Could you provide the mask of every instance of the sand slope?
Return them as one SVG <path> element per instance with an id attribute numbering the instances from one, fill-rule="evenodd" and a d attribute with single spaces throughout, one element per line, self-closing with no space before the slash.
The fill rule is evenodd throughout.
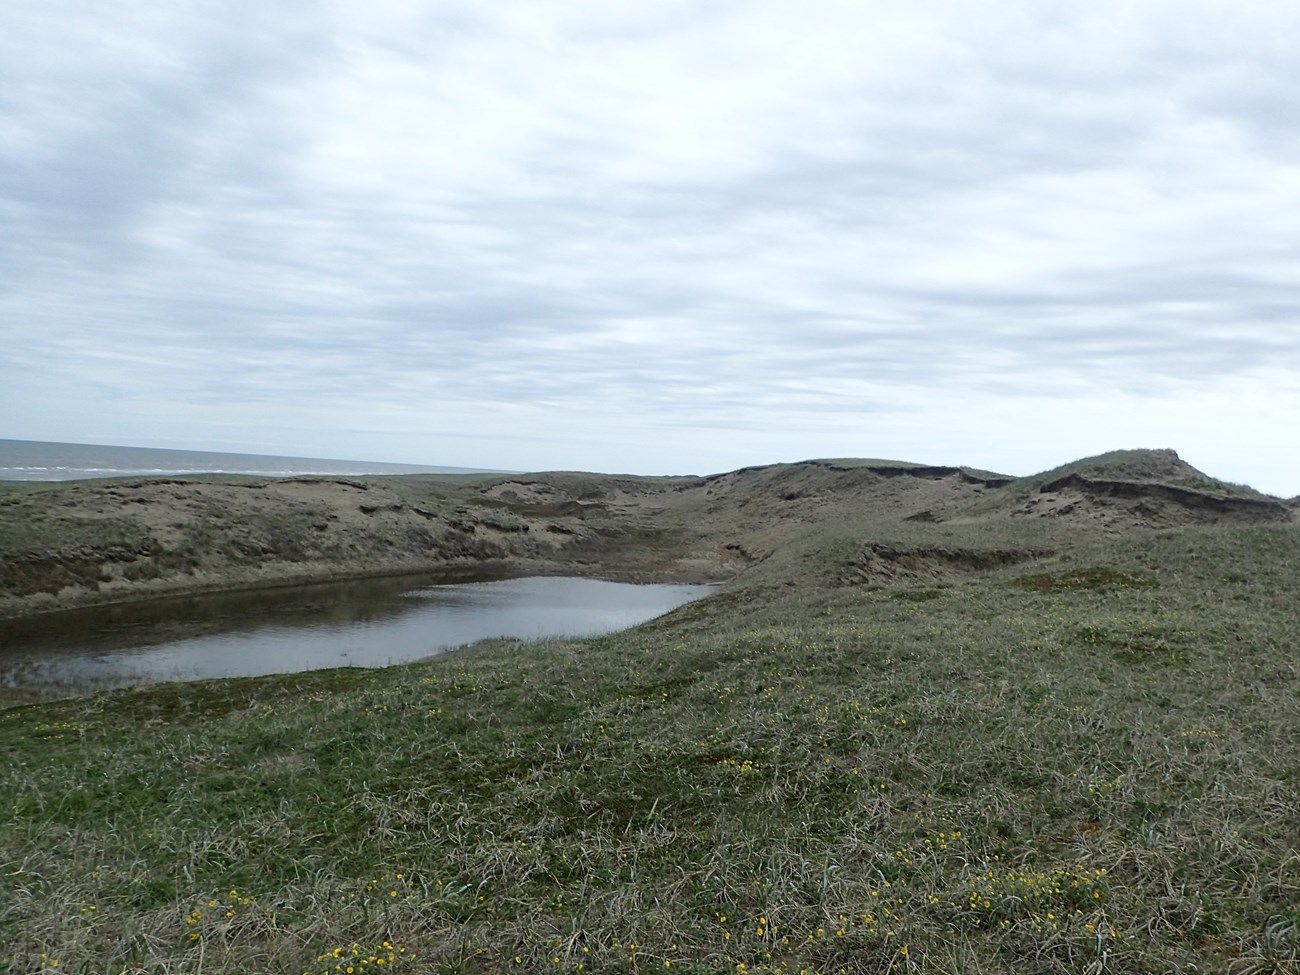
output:
<path id="1" fill-rule="evenodd" d="M 1156 531 L 1190 524 L 1280 522 L 1296 519 L 1300 507 L 1203 475 L 1167 449 L 1109 453 L 1024 479 L 961 468 L 866 460 L 822 460 L 749 468 L 707 477 L 640 477 L 558 472 L 529 475 L 459 475 L 268 479 L 215 476 L 0 485 L 0 614 L 9 616 L 153 595 L 488 564 L 526 572 L 583 574 L 635 580 L 726 580 L 819 532 L 837 531 L 839 547 L 822 544 L 807 571 L 823 573 L 829 584 L 894 584 L 984 571 L 1048 554 L 1092 534 Z"/>

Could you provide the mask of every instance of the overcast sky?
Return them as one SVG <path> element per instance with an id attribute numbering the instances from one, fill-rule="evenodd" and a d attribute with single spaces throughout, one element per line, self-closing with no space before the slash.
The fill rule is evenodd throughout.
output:
<path id="1" fill-rule="evenodd" d="M 1118 447 L 1172 447 L 1206 472 L 1291 497 L 1300 487 L 1300 5 L 1273 2 L 845 2 L 536 2 L 144 0 L 6 0 L 0 7 L 0 436 L 500 468 L 703 473 L 780 460 L 864 456 L 978 466 L 1021 475 Z"/>

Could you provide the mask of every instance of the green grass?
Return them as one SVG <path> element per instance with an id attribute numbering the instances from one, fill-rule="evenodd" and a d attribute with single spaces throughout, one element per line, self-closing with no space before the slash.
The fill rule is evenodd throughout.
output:
<path id="1" fill-rule="evenodd" d="M 1180 459 L 1172 450 L 1115 450 L 1075 461 L 1037 475 L 1018 479 L 1013 488 L 1014 494 L 1027 495 L 1045 485 L 1076 473 L 1090 479 L 1161 485 L 1223 497 L 1239 497 L 1257 499 L 1267 497 L 1248 485 L 1236 484 L 1208 476 Z"/>
<path id="2" fill-rule="evenodd" d="M 835 572 L 805 573 L 818 555 L 833 564 L 862 544 L 859 530 L 823 526 L 719 595 L 630 632 L 593 640 L 494 645 L 422 664 L 144 689 L 0 711 L 4 804 L 0 817 L 0 944 L 13 972 L 573 972 L 748 973 L 1297 971 L 1300 915 L 1300 711 L 1294 595 L 1300 588 L 1296 528 L 1210 528 L 1061 547 L 1053 557 L 941 585 L 871 588 L 834 585 Z"/>
<path id="3" fill-rule="evenodd" d="M 73 548 L 83 544 L 88 537 L 105 547 L 126 545 L 133 546 L 138 542 L 138 536 L 132 532 L 133 526 L 127 519 L 88 519 L 66 514 L 45 504 L 40 495 L 0 494 L 0 552 L 9 557 L 31 553 Z"/>

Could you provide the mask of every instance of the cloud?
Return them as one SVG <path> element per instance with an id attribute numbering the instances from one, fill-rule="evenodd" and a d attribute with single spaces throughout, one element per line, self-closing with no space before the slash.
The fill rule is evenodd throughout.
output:
<path id="1" fill-rule="evenodd" d="M 1293 218 L 1300 198 L 1300 145 L 1283 123 L 1300 74 L 1292 56 L 1300 14 L 1276 6 L 1108 2 L 1063 10 L 1016 3 L 972 15 L 964 5 L 936 0 L 906 6 L 826 2 L 815 11 L 782 0 L 694 5 L 329 3 L 287 8 L 193 0 L 163 8 L 120 0 L 81 11 L 22 1 L 0 15 L 0 318 L 6 435 L 196 446 L 262 445 L 273 453 L 332 453 L 455 464 L 655 468 L 678 456 L 746 463 L 811 454 L 958 452 L 978 464 L 982 436 L 1053 397 L 1122 398 L 1174 446 L 1232 457 L 1232 432 L 1199 419 L 1226 387 L 1251 391 L 1236 401 L 1265 411 L 1300 366 Z M 1126 425 L 1090 405 L 1097 426 L 1077 424 L 1022 454 L 1030 468 L 1125 443 Z"/>

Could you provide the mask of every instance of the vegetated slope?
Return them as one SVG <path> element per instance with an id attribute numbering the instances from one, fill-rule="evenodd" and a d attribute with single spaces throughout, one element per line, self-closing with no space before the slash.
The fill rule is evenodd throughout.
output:
<path id="1" fill-rule="evenodd" d="M 1170 528 L 1189 524 L 1286 522 L 1293 518 L 1293 506 L 1249 488 L 1213 479 L 1180 459 L 1174 450 L 1121 450 L 1065 465 L 1045 473 L 1016 480 L 993 503 L 974 510 L 980 514 L 1072 519 L 1113 531 Z"/>
<path id="2" fill-rule="evenodd" d="M 1123 451 L 1021 479 L 961 468 L 872 460 L 819 460 L 751 468 L 705 477 L 638 477 L 556 472 L 534 474 L 264 479 L 221 477 L 130 479 L 55 485 L 0 485 L 0 615 L 169 593 L 442 568 L 493 567 L 511 571 L 600 575 L 635 580 L 726 580 L 784 550 L 779 572 L 801 547 L 816 550 L 824 530 L 842 535 L 834 565 L 806 558 L 800 572 L 813 579 L 883 583 L 954 577 L 1056 551 L 1092 531 L 1134 531 L 1194 523 L 1286 521 L 1294 512 L 1280 501 L 1208 478 L 1167 451 Z M 1015 525 L 1025 519 L 1052 520 L 1052 529 Z"/>
<path id="3" fill-rule="evenodd" d="M 1098 530 L 1089 519 L 991 516 L 941 522 L 846 516 L 808 522 L 716 595 L 635 630 L 594 640 L 495 644 L 420 665 L 149 688 L 0 712 L 0 869 L 0 953 L 15 972 L 355 972 L 742 973 L 746 975 L 1295 972 L 1300 964 L 1299 710 L 1294 594 L 1300 587 L 1300 526 L 1289 523 L 1191 525 L 1163 531 Z M 975 552 L 1039 547 L 1056 553 L 937 580 L 899 578 L 844 585 L 845 566 L 868 545 Z M 850 505 L 804 467 L 743 473 L 727 489 L 752 502 L 726 516 L 728 537 L 746 537 L 779 511 L 762 479 L 804 479 L 826 506 Z M 577 483 L 549 477 L 475 486 L 511 504 L 564 504 Z M 656 494 L 668 524 L 697 515 L 692 484 Z"/>
<path id="4" fill-rule="evenodd" d="M 834 564 L 818 567 L 803 559 L 803 573 L 848 584 L 905 585 L 944 581 L 978 574 L 1074 548 L 1097 537 L 1151 531 L 1196 524 L 1264 524 L 1289 522 L 1298 509 L 1246 487 L 1215 480 L 1182 461 L 1173 450 L 1126 450 L 1088 458 L 1036 476 L 1017 478 L 964 468 L 865 460 L 820 461 L 747 469 L 703 479 L 678 489 L 706 496 L 702 509 L 717 533 L 725 526 L 737 540 L 728 545 L 752 564 L 778 553 L 783 573 L 804 535 L 812 535 L 811 550 L 836 552 Z M 826 533 L 838 535 L 835 545 L 825 548 Z"/>

